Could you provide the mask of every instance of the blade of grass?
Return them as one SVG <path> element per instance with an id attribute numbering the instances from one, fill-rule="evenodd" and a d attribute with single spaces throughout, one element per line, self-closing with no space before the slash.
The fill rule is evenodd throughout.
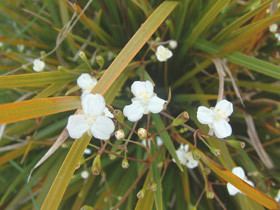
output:
<path id="1" fill-rule="evenodd" d="M 5 104 L 0 105 L 0 124 L 6 124 L 20 121 L 48 115 L 71 110 L 76 109 L 80 106 L 80 102 L 79 97 L 69 96 L 65 97 L 42 98 L 17 102 Z"/>
<path id="2" fill-rule="evenodd" d="M 280 67 L 273 64 L 254 57 L 246 55 L 240 52 L 235 52 L 225 55 L 222 57 L 226 57 L 229 61 L 233 63 L 244 67 L 264 75 L 278 79 L 280 79 Z M 204 40 L 200 40 L 199 42 L 196 42 L 195 47 L 196 48 L 210 54 L 219 56 L 220 50 L 217 46 L 209 42 Z"/>

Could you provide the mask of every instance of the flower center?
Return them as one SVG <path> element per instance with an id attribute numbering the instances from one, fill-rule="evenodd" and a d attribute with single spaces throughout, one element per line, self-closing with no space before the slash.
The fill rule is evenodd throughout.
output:
<path id="1" fill-rule="evenodd" d="M 148 102 L 148 101 L 150 98 L 149 94 L 145 91 L 144 91 L 140 93 L 140 98 L 141 98 L 143 102 Z"/>
<path id="2" fill-rule="evenodd" d="M 225 112 L 224 113 L 221 109 L 218 109 L 214 110 L 215 115 L 214 113 L 214 119 L 216 120 L 227 119 L 227 116 Z"/>
<path id="3" fill-rule="evenodd" d="M 96 117 L 95 116 L 87 115 L 86 118 L 87 123 L 90 125 L 91 125 L 96 121 Z"/>

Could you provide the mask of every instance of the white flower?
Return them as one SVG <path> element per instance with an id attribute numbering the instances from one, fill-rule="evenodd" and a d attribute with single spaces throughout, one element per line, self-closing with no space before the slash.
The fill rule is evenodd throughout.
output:
<path id="1" fill-rule="evenodd" d="M 280 42 L 280 33 L 276 33 L 274 34 L 275 38 L 279 41 L 277 42 Z"/>
<path id="2" fill-rule="evenodd" d="M 123 111 L 124 115 L 128 118 L 129 121 L 135 122 L 141 119 L 144 114 L 153 113 L 158 113 L 162 111 L 166 102 L 166 101 L 160 98 L 154 93 L 154 89 L 153 84 L 149 81 L 136 81 L 131 85 L 131 90 L 134 96 L 135 96 L 132 100 L 132 104 L 125 106 Z"/>
<path id="3" fill-rule="evenodd" d="M 177 156 L 181 164 L 186 166 L 191 169 L 198 167 L 199 161 L 194 159 L 193 154 L 190 150 L 189 152 L 189 146 L 187 145 L 180 145 L 180 146 L 176 151 Z M 173 161 L 175 162 L 174 158 Z"/>
<path id="4" fill-rule="evenodd" d="M 279 188 L 277 195 L 276 194 L 275 199 L 279 204 L 280 202 L 280 190 Z"/>
<path id="5" fill-rule="evenodd" d="M 86 94 L 82 99 L 82 113 L 76 114 L 69 117 L 67 127 L 70 137 L 77 139 L 81 137 L 85 132 L 89 132 L 96 138 L 102 140 L 108 140 L 115 129 L 114 123 L 110 118 L 112 115 L 106 107 L 105 105 L 105 101 L 102 95 L 96 94 Z"/>
<path id="6" fill-rule="evenodd" d="M 81 172 L 81 177 L 84 179 L 88 179 L 89 175 L 90 175 L 88 171 L 85 170 Z"/>
<path id="7" fill-rule="evenodd" d="M 4 45 L 1 41 L 0 44 L 0 48 L 4 46 Z"/>
<path id="8" fill-rule="evenodd" d="M 37 72 L 40 72 L 44 70 L 45 66 L 45 62 L 39 59 L 35 59 L 33 62 L 33 70 Z"/>
<path id="9" fill-rule="evenodd" d="M 232 103 L 226 100 L 222 100 L 218 102 L 214 108 L 208 108 L 204 106 L 202 106 L 198 107 L 197 114 L 197 118 L 200 123 L 208 125 L 210 129 L 209 134 L 212 134 L 213 130 L 215 135 L 219 138 L 224 138 L 230 136 L 232 133 L 232 129 L 229 123 L 228 124 L 229 119 L 228 117 L 232 114 L 233 110 L 233 106 Z"/>
<path id="10" fill-rule="evenodd" d="M 269 26 L 269 31 L 272 33 L 276 33 L 278 29 L 278 25 L 277 24 L 273 24 Z"/>
<path id="11" fill-rule="evenodd" d="M 172 57 L 173 53 L 167 48 L 161 45 L 159 45 L 156 50 L 156 56 L 158 60 L 158 61 L 163 62 L 167 61 L 168 59 Z"/>
<path id="12" fill-rule="evenodd" d="M 90 155 L 92 153 L 91 149 L 87 148 L 86 148 L 84 152 L 85 155 Z"/>
<path id="13" fill-rule="evenodd" d="M 96 78 L 92 77 L 91 76 L 91 75 L 87 73 L 84 73 L 80 75 L 77 80 L 77 85 L 82 89 L 83 93 L 90 93 L 95 86 L 96 86 L 97 82 Z"/>
<path id="14" fill-rule="evenodd" d="M 178 44 L 176 40 L 170 40 L 169 42 L 169 46 L 172 50 L 173 49 L 177 48 Z"/>
<path id="15" fill-rule="evenodd" d="M 248 184 L 252 186 L 253 187 L 254 187 L 254 183 L 247 178 L 244 171 L 242 167 L 235 167 L 232 169 L 232 173 L 237 176 Z M 230 183 L 227 183 L 227 189 L 230 195 L 233 196 L 239 193 L 243 193 L 242 192 Z"/>

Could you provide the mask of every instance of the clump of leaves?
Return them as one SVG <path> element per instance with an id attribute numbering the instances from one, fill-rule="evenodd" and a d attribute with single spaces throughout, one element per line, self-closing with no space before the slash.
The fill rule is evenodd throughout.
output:
<path id="1" fill-rule="evenodd" d="M 280 21 L 279 8 L 276 1 L 234 1 L 226 0 L 206 1 L 151 1 L 129 0 L 104 1 L 100 0 L 78 1 L 48 1 L 36 2 L 15 0 L 0 3 L 0 95 L 0 153 L 0 198 L 0 207 L 6 209 L 138 209 L 245 209 L 280 209 L 274 198 L 279 188 L 278 156 L 279 152 L 279 84 L 280 74 L 278 44 L 275 35 L 269 31 L 269 26 Z M 97 140 L 86 134 L 78 140 L 69 139 L 66 127 L 68 117 L 80 108 L 80 91 L 75 81 L 83 73 L 89 73 L 99 80 L 92 92 L 102 94 L 114 115 L 117 130 L 124 132 L 105 142 Z M 155 82 L 158 95 L 169 100 L 166 109 L 159 114 L 146 115 L 136 123 L 129 122 L 122 114 L 123 107 L 130 103 L 131 95 L 129 88 L 134 80 L 149 80 Z M 197 121 L 196 115 L 197 107 L 201 105 L 208 107 L 214 106 L 217 100 L 225 98 L 234 103 L 234 112 L 231 118 L 233 133 L 231 137 L 221 140 L 207 134 L 208 128 Z M 181 145 L 187 145 L 200 165 L 190 170 L 180 163 L 175 150 Z M 159 44 L 171 48 L 173 56 L 165 62 L 159 62 L 155 53 Z M 249 186 L 230 171 L 236 166 L 242 166 L 256 187 Z M 230 183 L 242 192 L 233 197 L 228 196 L 226 183 Z M 164 145 L 157 144 L 159 137 Z M 174 40 L 179 45 L 174 49 Z M 33 68 L 34 59 L 37 66 Z"/>

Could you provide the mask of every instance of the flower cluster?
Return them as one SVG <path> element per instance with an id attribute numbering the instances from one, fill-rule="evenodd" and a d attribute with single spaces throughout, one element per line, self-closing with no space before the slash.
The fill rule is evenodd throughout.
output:
<path id="1" fill-rule="evenodd" d="M 253 187 L 254 187 L 254 183 L 248 179 L 242 167 L 235 167 L 232 169 L 232 173 L 237 176 L 248 184 L 252 186 Z M 227 183 L 227 187 L 228 193 L 232 196 L 234 196 L 239 193 L 243 193 L 242 192 L 230 183 Z"/>
<path id="2" fill-rule="evenodd" d="M 199 161 L 194 158 L 192 151 L 189 151 L 189 146 L 187 145 L 180 145 L 180 146 L 176 151 L 177 156 L 181 164 L 184 165 L 190 169 L 196 168 L 198 166 L 199 162 Z M 175 161 L 174 159 L 173 161 Z"/>

